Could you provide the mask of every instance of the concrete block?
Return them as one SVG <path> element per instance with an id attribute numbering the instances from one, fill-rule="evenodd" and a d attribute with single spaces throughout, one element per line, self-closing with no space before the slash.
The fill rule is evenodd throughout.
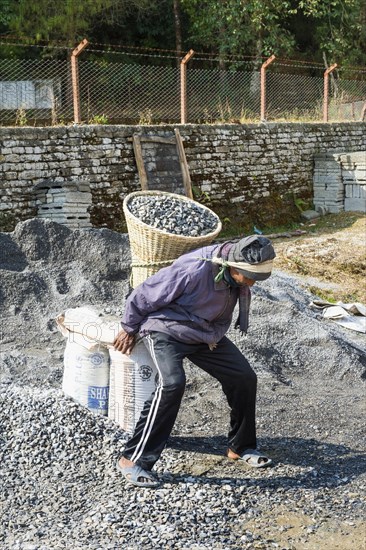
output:
<path id="1" fill-rule="evenodd" d="M 340 160 L 343 166 L 350 167 L 355 165 L 356 164 L 366 164 L 366 151 L 359 151 L 361 152 L 356 152 L 341 154 L 340 156 Z"/>
<path id="2" fill-rule="evenodd" d="M 319 212 L 315 210 L 309 210 L 301 212 L 301 216 L 302 218 L 308 221 L 310 220 L 319 218 L 321 216 L 320 212 Z"/>
<path id="3" fill-rule="evenodd" d="M 366 213 L 366 198 L 346 198 L 344 202 L 344 210 L 347 211 L 357 211 Z"/>
<path id="4" fill-rule="evenodd" d="M 85 213 L 87 212 L 87 208 L 84 208 L 79 205 L 75 204 L 77 205 L 68 204 L 63 207 L 63 211 L 66 213 Z"/>
<path id="5" fill-rule="evenodd" d="M 326 194 L 324 190 L 320 191 L 317 191 L 317 193 L 314 189 L 314 198 L 313 196 L 314 203 L 320 201 L 324 201 L 326 196 Z"/>
<path id="6" fill-rule="evenodd" d="M 318 210 L 318 208 L 325 208 L 326 206 L 325 200 L 321 199 L 316 199 L 318 200 L 314 200 L 314 204 L 315 210 Z"/>
<path id="7" fill-rule="evenodd" d="M 344 211 L 344 204 L 337 205 L 335 204 L 329 204 L 331 205 L 327 205 L 328 212 L 331 213 L 339 213 L 343 211 Z"/>
<path id="8" fill-rule="evenodd" d="M 354 176 L 356 180 L 357 181 L 361 181 L 359 180 L 366 181 L 366 166 L 361 168 L 356 167 L 355 171 L 354 172 Z"/>
<path id="9" fill-rule="evenodd" d="M 352 187 L 354 187 L 350 184 L 346 185 L 345 186 L 345 197 L 348 198 L 349 198 L 353 196 L 353 191 Z"/>

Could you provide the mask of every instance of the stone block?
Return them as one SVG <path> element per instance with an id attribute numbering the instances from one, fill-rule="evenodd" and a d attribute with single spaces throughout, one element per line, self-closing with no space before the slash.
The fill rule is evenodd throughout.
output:
<path id="1" fill-rule="evenodd" d="M 345 185 L 345 198 L 349 198 L 353 196 L 353 192 L 352 185 L 348 184 L 349 185 Z"/>
<path id="2" fill-rule="evenodd" d="M 347 211 L 357 211 L 366 213 L 366 198 L 346 198 L 344 202 L 344 210 Z"/>
<path id="3" fill-rule="evenodd" d="M 304 210 L 304 212 L 301 212 L 301 217 L 305 220 L 309 221 L 311 220 L 315 220 L 316 218 L 320 218 L 320 213 L 315 210 Z"/>
<path id="4" fill-rule="evenodd" d="M 355 171 L 354 172 L 354 176 L 357 182 L 358 181 L 366 181 L 366 164 L 365 162 L 365 166 L 361 168 L 362 167 L 356 167 Z"/>
<path id="5" fill-rule="evenodd" d="M 353 152 L 340 155 L 340 160 L 343 166 L 348 167 L 353 167 L 356 165 L 365 165 L 366 163 L 366 151 L 361 151 L 357 152 Z"/>
<path id="6" fill-rule="evenodd" d="M 354 184 L 352 185 L 346 185 L 345 188 L 346 192 L 345 197 L 348 198 L 365 198 L 366 196 L 366 185 L 362 186 L 363 185 Z"/>
<path id="7" fill-rule="evenodd" d="M 340 204 L 330 204 L 326 205 L 327 211 L 330 213 L 339 213 L 343 211 L 344 211 L 344 204 L 343 202 Z"/>

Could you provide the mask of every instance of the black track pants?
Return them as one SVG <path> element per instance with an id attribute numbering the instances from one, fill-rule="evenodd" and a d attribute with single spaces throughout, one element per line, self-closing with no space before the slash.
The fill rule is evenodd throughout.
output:
<path id="1" fill-rule="evenodd" d="M 145 404 L 134 433 L 126 445 L 123 456 L 150 471 L 161 455 L 174 425 L 179 409 L 185 386 L 185 375 L 182 362 L 185 357 L 219 381 L 227 398 L 228 403 L 231 409 L 228 447 L 240 455 L 245 449 L 256 447 L 255 412 L 257 377 L 248 362 L 236 346 L 226 336 L 220 341 L 215 349 L 210 350 L 207 344 L 185 344 L 164 333 L 152 332 L 143 339 L 159 372 L 159 382 L 156 390 Z"/>

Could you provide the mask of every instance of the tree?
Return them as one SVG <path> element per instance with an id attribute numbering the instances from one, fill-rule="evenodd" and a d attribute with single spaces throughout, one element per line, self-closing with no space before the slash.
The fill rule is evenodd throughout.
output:
<path id="1" fill-rule="evenodd" d="M 299 8 L 305 16 L 312 20 L 314 24 L 313 34 L 316 42 L 318 51 L 325 54 L 331 61 L 338 61 L 343 65 L 356 64 L 361 65 L 365 63 L 366 59 L 366 4 L 365 0 L 329 0 L 326 2 L 323 0 L 301 0 L 299 3 Z"/>
<path id="2" fill-rule="evenodd" d="M 289 1 L 283 0 L 204 0 L 181 0 L 182 6 L 190 16 L 191 32 L 191 39 L 212 51 L 218 51 L 222 54 L 255 55 L 268 56 L 274 52 L 287 54 L 294 48 L 294 41 L 292 36 L 285 24 L 289 17 L 294 11 Z"/>
<path id="3" fill-rule="evenodd" d="M 181 52 L 183 48 L 182 43 L 182 35 L 181 20 L 180 5 L 180 1 L 178 0 L 173 0 L 174 25 L 175 29 L 176 44 L 176 48 L 177 52 Z"/>
<path id="4" fill-rule="evenodd" d="M 148 9 L 150 4 L 149 0 L 60 0 L 54 3 L 47 0 L 37 0 L 37 2 L 29 2 L 29 0 L 19 0 L 17 6 L 15 17 L 10 21 L 10 27 L 18 36 L 37 40 L 60 41 L 72 45 L 84 38 L 93 26 L 102 22 L 118 26 L 121 19 L 125 19 L 130 13 Z"/>
<path id="5" fill-rule="evenodd" d="M 341 60 L 342 64 L 364 64 L 366 57 L 366 0 L 181 0 L 182 7 L 190 17 L 189 37 L 197 48 L 201 47 L 207 51 L 218 52 L 222 55 L 234 54 L 261 57 L 274 53 L 278 56 L 296 56 L 300 55 L 322 61 L 324 51 L 329 60 Z"/>
<path id="6" fill-rule="evenodd" d="M 1 32 L 3 32 L 9 23 L 13 16 L 13 3 L 9 0 L 0 0 L 0 28 Z"/>
<path id="7" fill-rule="evenodd" d="M 8 33 L 33 43 L 38 40 L 47 41 L 49 45 L 59 41 L 71 48 L 85 37 L 94 42 L 167 49 L 179 51 L 192 49 L 218 54 L 222 65 L 229 55 L 254 56 L 254 67 L 258 66 L 264 58 L 274 53 L 279 57 L 301 57 L 322 62 L 324 53 L 329 63 L 336 61 L 343 65 L 363 65 L 366 59 L 366 0 L 58 0 L 54 2 L 47 0 L 0 0 L 0 34 Z"/>

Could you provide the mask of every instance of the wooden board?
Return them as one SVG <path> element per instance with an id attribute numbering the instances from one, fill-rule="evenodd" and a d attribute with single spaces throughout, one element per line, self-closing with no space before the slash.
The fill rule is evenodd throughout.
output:
<path id="1" fill-rule="evenodd" d="M 175 129 L 171 136 L 167 137 L 154 136 L 150 135 L 145 136 L 136 134 L 133 135 L 133 146 L 142 190 L 157 190 L 180 194 L 193 198 L 189 171 L 185 155 L 183 143 L 178 129 Z"/>

